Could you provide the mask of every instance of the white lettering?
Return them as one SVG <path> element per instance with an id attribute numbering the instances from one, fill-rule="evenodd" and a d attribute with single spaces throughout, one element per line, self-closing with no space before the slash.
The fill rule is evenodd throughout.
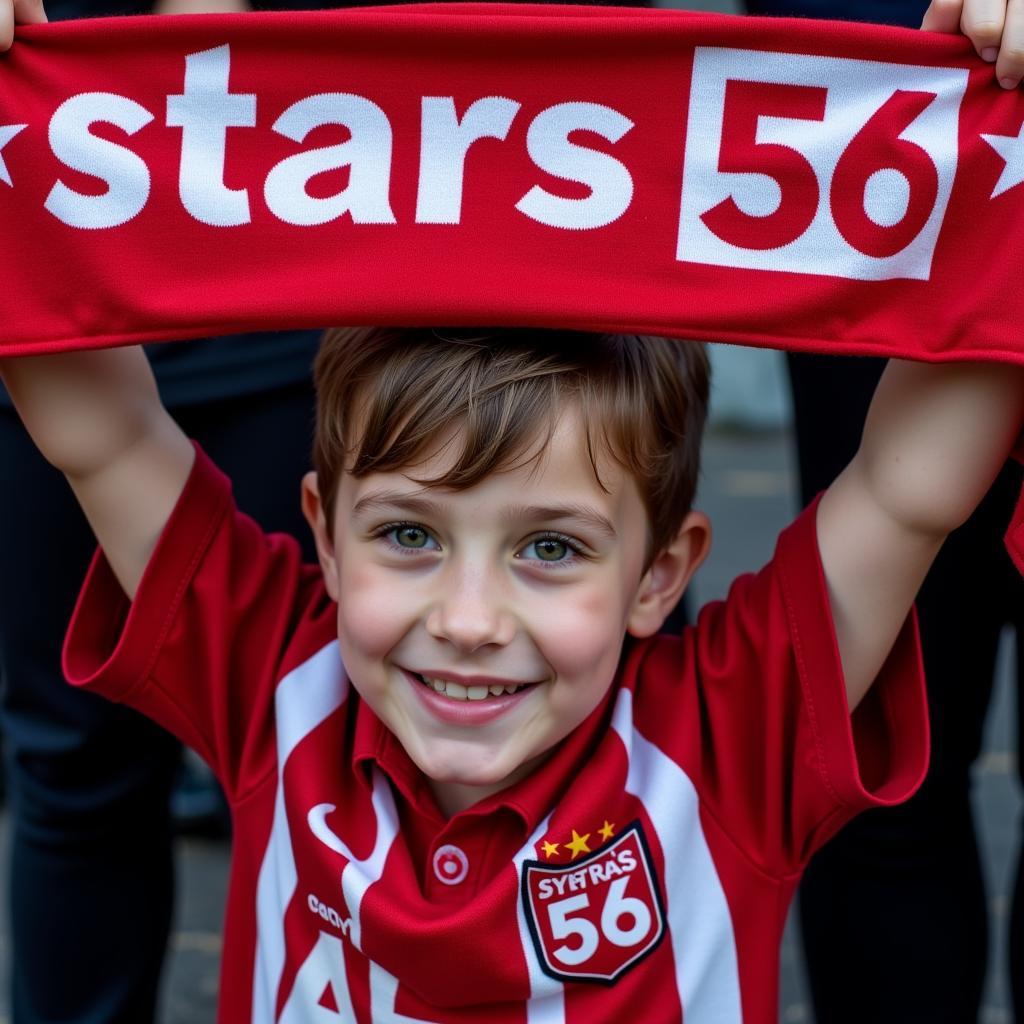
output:
<path id="1" fill-rule="evenodd" d="M 348 917 L 342 917 L 337 910 L 317 898 L 313 893 L 307 895 L 307 908 L 322 919 L 341 931 L 347 937 L 352 926 L 352 919 Z"/>
<path id="2" fill-rule="evenodd" d="M 480 138 L 493 138 L 504 141 L 521 104 L 503 97 L 484 97 L 471 104 L 460 121 L 456 113 L 454 97 L 423 97 L 419 181 L 418 185 L 416 219 L 417 223 L 460 224 L 464 184 L 465 161 L 469 148 Z"/>
<path id="3" fill-rule="evenodd" d="M 314 149 L 284 159 L 269 172 L 264 186 L 264 196 L 269 209 L 281 220 L 299 226 L 325 224 L 350 212 L 354 224 L 392 224 L 396 222 L 389 200 L 392 136 L 390 122 L 381 107 L 363 97 L 346 93 L 329 93 L 307 97 L 286 109 L 273 125 L 274 131 L 300 144 L 314 128 L 328 123 L 349 127 L 352 136 L 343 143 Z M 309 179 L 318 174 L 347 166 L 351 168 L 347 187 L 327 198 L 314 198 L 305 190 Z"/>
<path id="4" fill-rule="evenodd" d="M 529 217 L 548 226 L 578 230 L 602 227 L 618 219 L 628 208 L 633 196 L 633 182 L 629 171 L 621 162 L 606 154 L 583 147 L 569 141 L 570 133 L 583 130 L 591 131 L 614 143 L 619 141 L 634 125 L 630 120 L 610 107 L 595 103 L 569 102 L 550 107 L 538 114 L 528 128 L 527 147 L 530 156 L 538 167 L 552 175 L 588 186 L 592 193 L 583 199 L 572 199 L 554 195 L 536 185 L 516 204 L 516 208 Z"/>
<path id="5" fill-rule="evenodd" d="M 262 185 L 268 210 L 280 221 L 297 226 L 322 225 L 349 216 L 353 224 L 396 224 L 390 198 L 393 145 L 393 128 L 384 110 L 369 98 L 351 93 L 323 93 L 302 98 L 285 109 L 271 130 L 300 145 L 319 127 L 338 124 L 351 134 L 343 142 L 291 154 L 271 168 Z M 227 44 L 186 55 L 182 92 L 166 96 L 166 127 L 181 129 L 178 187 L 182 207 L 197 221 L 215 227 L 246 225 L 252 220 L 248 187 L 229 188 L 225 181 L 228 128 L 256 127 L 257 95 L 230 92 L 231 50 Z M 146 161 L 131 149 L 90 133 L 94 123 L 111 124 L 132 136 L 153 119 L 153 114 L 134 100 L 112 93 L 94 92 L 72 96 L 55 111 L 49 125 L 50 146 L 56 158 L 69 168 L 96 177 L 108 186 L 102 196 L 79 193 L 58 179 L 45 202 L 46 209 L 69 226 L 88 229 L 115 227 L 137 217 L 148 201 L 152 185 Z M 592 132 L 615 144 L 634 126 L 623 114 L 597 103 L 565 102 L 545 108 L 533 119 L 526 133 L 527 152 L 540 170 L 590 189 L 584 198 L 566 198 L 534 185 L 515 206 L 529 218 L 553 228 L 583 230 L 605 226 L 623 215 L 632 200 L 633 182 L 627 167 L 611 155 L 569 141 L 575 132 Z M 505 142 L 522 105 L 514 99 L 490 95 L 471 102 L 459 118 L 453 96 L 421 97 L 421 133 L 415 219 L 422 224 L 460 224 L 462 216 L 467 158 L 473 145 L 484 138 Z M 321 174 L 348 169 L 347 185 L 330 195 L 310 195 L 310 181 Z"/>
<path id="6" fill-rule="evenodd" d="M 648 907 L 640 898 L 624 896 L 625 890 L 629 883 L 628 878 L 619 878 L 611 883 L 601 914 L 601 932 L 615 945 L 621 947 L 630 947 L 637 944 L 645 938 L 651 929 L 652 916 Z M 629 927 L 623 928 L 619 925 L 622 920 L 631 922 Z"/>
<path id="7" fill-rule="evenodd" d="M 315 945 L 297 972 L 291 992 L 278 1019 L 278 1024 L 356 1024 L 345 968 L 345 960 L 341 941 L 337 937 L 321 932 Z M 326 987 L 332 989 L 338 1012 L 320 1005 L 319 1001 Z"/>
<path id="8" fill-rule="evenodd" d="M 138 215 L 147 202 L 150 191 L 150 174 L 144 161 L 129 149 L 111 141 L 92 135 L 89 129 L 95 123 L 113 124 L 132 136 L 153 119 L 153 115 L 143 106 L 125 97 L 115 94 L 96 92 L 74 95 L 59 106 L 50 120 L 48 135 L 53 154 L 67 167 L 102 179 L 108 186 L 103 195 L 84 195 L 72 189 L 59 179 L 52 188 L 44 204 L 48 211 L 68 226 L 87 229 L 109 228 L 123 224 Z"/>
<path id="9" fill-rule="evenodd" d="M 167 126 L 183 128 L 179 178 L 179 194 L 186 209 L 195 219 L 212 226 L 233 226 L 250 223 L 248 189 L 227 189 L 224 178 L 227 127 L 253 127 L 256 123 L 256 97 L 252 94 L 229 94 L 228 87 L 230 64 L 230 48 L 225 45 L 187 56 L 183 94 L 167 96 Z"/>

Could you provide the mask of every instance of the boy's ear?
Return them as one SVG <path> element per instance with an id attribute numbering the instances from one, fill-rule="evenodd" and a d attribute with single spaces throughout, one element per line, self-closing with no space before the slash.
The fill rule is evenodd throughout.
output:
<path id="1" fill-rule="evenodd" d="M 627 620 L 627 633 L 638 638 L 651 636 L 657 632 L 678 602 L 694 573 L 704 560 L 710 548 L 711 536 L 710 522 L 704 513 L 691 511 L 684 520 L 674 539 L 654 560 L 641 581 Z"/>
<path id="2" fill-rule="evenodd" d="M 331 598 L 337 602 L 339 598 L 338 569 L 333 542 L 328 527 L 319 489 L 316 472 L 310 471 L 305 474 L 302 480 L 301 491 L 302 511 L 312 531 L 326 588 Z"/>

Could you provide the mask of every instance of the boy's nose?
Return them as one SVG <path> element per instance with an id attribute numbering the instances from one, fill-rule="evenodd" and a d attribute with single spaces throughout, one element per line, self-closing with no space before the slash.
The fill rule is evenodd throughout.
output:
<path id="1" fill-rule="evenodd" d="M 470 652 L 490 644 L 504 646 L 512 641 L 515 631 L 515 620 L 502 599 L 500 583 L 483 573 L 470 570 L 449 574 L 442 583 L 440 591 L 426 618 L 426 630 L 436 638 L 446 640 L 461 650 Z"/>

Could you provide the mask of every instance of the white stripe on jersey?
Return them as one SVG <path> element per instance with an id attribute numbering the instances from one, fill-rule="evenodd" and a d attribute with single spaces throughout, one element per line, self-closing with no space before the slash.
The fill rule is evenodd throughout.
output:
<path id="1" fill-rule="evenodd" d="M 351 916 L 352 926 L 349 935 L 354 946 L 361 951 L 361 903 L 368 888 L 379 880 L 383 872 L 387 855 L 399 832 L 400 825 L 392 791 L 387 780 L 379 769 L 374 766 L 372 803 L 376 824 L 376 834 L 374 846 L 369 856 L 364 860 L 357 860 L 349 854 L 349 860 L 342 872 L 341 879 L 342 891 Z"/>
<path id="2" fill-rule="evenodd" d="M 677 987 L 686 1024 L 739 1024 L 742 1020 L 737 955 L 728 904 L 701 827 L 698 796 L 690 779 L 680 767 L 636 731 L 632 717 L 632 693 L 624 688 L 618 697 L 612 723 L 626 749 L 629 766 L 626 789 L 641 800 L 658 837 L 665 858 L 665 898 L 676 973 Z"/>
<path id="3" fill-rule="evenodd" d="M 526 1005 L 527 1024 L 564 1024 L 565 1019 L 564 998 L 564 985 L 543 972 L 528 928 L 522 899 L 517 896 L 517 920 L 521 942 L 529 974 L 531 995 Z M 513 859 L 518 887 L 522 882 L 522 866 L 527 857 L 535 854 L 536 845 L 547 831 L 551 817 L 550 813 L 541 823 Z"/>
<path id="4" fill-rule="evenodd" d="M 285 960 L 284 910 L 293 898 L 297 883 L 297 874 L 284 802 L 282 779 L 286 761 L 299 742 L 343 703 L 350 688 L 342 666 L 338 642 L 334 640 L 278 682 L 275 694 L 278 776 L 273 823 L 257 884 L 256 905 L 257 917 L 251 1024 L 273 1024 L 277 992 Z"/>
<path id="5" fill-rule="evenodd" d="M 400 829 L 398 815 L 390 785 L 380 770 L 374 767 L 373 776 L 372 807 L 376 829 L 374 846 L 369 856 L 361 860 L 356 857 L 346 843 L 330 829 L 325 818 L 336 809 L 336 805 L 328 803 L 318 804 L 308 812 L 307 819 L 311 830 L 323 844 L 345 858 L 347 862 L 341 873 L 341 888 L 350 916 L 349 938 L 355 948 L 361 950 L 361 925 L 360 910 L 363 897 L 370 886 L 380 880 L 387 855 Z"/>

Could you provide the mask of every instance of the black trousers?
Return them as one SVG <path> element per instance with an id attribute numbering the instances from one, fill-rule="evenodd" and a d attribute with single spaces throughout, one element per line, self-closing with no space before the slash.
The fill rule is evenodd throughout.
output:
<path id="1" fill-rule="evenodd" d="M 5 492 L 0 505 L 0 717 L 11 806 L 12 999 L 14 1024 L 144 1024 L 154 1018 L 159 975 L 167 940 L 174 898 L 168 799 L 180 752 L 176 741 L 139 714 L 66 685 L 59 669 L 63 634 L 95 542 L 65 480 L 40 457 L 12 410 L 0 407 L 0 454 Z M 313 552 L 300 511 L 299 483 L 311 448 L 313 396 L 306 383 L 275 392 L 231 399 L 212 405 L 172 410 L 187 432 L 197 439 L 232 479 L 240 506 L 268 529 L 293 532 Z"/>
<path id="2" fill-rule="evenodd" d="M 902 807 L 872 811 L 855 820 L 813 859 L 800 889 L 800 913 L 814 1009 L 819 1024 L 968 1024 L 977 1021 L 987 958 L 987 920 L 984 885 L 969 802 L 971 765 L 979 753 L 1000 633 L 1005 625 L 1014 627 L 1020 645 L 1024 620 L 1024 584 L 1003 548 L 1002 538 L 1021 485 L 1021 467 L 1008 464 L 974 516 L 947 541 L 924 585 L 918 600 L 933 742 L 930 770 L 920 792 Z M 853 454 L 882 364 L 876 360 L 790 355 L 801 481 L 805 501 L 829 484 Z M 1019 870 L 1010 919 L 1010 974 L 1017 1022 L 1024 1022 L 1024 891 Z M 1023 677 L 1017 664 L 1018 693 Z"/>

